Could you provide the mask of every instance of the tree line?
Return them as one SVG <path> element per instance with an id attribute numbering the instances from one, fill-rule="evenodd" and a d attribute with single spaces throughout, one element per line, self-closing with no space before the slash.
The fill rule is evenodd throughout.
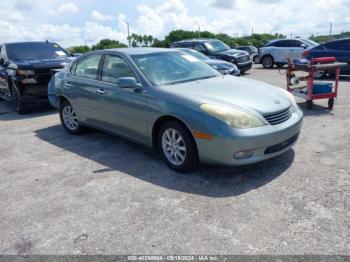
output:
<path id="1" fill-rule="evenodd" d="M 132 34 L 127 39 L 131 46 L 136 47 L 146 47 L 150 46 L 155 47 L 163 47 L 167 48 L 174 42 L 188 39 L 199 38 L 212 38 L 221 40 L 229 46 L 233 48 L 240 46 L 252 45 L 258 47 L 262 46 L 265 42 L 279 38 L 286 38 L 286 36 L 282 34 L 253 34 L 249 36 L 235 37 L 223 33 L 217 34 L 207 31 L 200 32 L 198 31 L 172 30 L 162 41 L 150 35 L 144 35 Z M 84 53 L 95 50 L 126 47 L 128 45 L 115 40 L 105 39 L 90 47 L 86 45 L 70 47 L 69 51 L 73 53 Z M 344 32 L 340 34 L 329 36 L 315 36 L 313 35 L 309 38 L 317 42 L 325 42 L 333 39 L 337 39 L 346 37 L 350 37 L 350 32 Z"/>

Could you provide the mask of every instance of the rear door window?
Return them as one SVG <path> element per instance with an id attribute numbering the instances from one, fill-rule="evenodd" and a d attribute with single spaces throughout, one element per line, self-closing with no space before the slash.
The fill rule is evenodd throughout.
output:
<path id="1" fill-rule="evenodd" d="M 327 49 L 336 50 L 342 50 L 347 51 L 345 50 L 350 50 L 349 48 L 349 44 L 347 42 L 349 41 L 338 41 L 334 42 L 326 43 L 325 46 Z"/>
<path id="2" fill-rule="evenodd" d="M 278 41 L 271 45 L 271 46 L 280 47 L 289 47 L 290 46 L 288 42 L 289 41 L 284 41 L 286 40 L 282 41 Z"/>
<path id="3" fill-rule="evenodd" d="M 76 76 L 90 79 L 97 79 L 98 70 L 100 61 L 101 59 L 101 55 L 90 55 L 86 57 L 84 57 L 78 61 L 76 68 L 75 73 Z"/>

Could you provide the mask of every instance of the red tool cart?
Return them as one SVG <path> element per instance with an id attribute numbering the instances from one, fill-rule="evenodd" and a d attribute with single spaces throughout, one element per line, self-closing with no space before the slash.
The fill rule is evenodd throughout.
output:
<path id="1" fill-rule="evenodd" d="M 329 109 L 332 109 L 334 104 L 334 100 L 337 96 L 339 82 L 340 68 L 344 63 L 336 62 L 336 58 L 332 57 L 324 57 L 322 58 L 315 58 L 310 61 L 305 59 L 299 60 L 294 60 L 293 64 L 289 61 L 287 71 L 287 90 L 296 96 L 306 99 L 307 103 L 307 109 L 312 109 L 313 105 L 313 100 L 322 99 L 328 99 L 328 105 Z M 325 81 L 315 80 L 316 73 L 321 70 L 335 76 Z"/>

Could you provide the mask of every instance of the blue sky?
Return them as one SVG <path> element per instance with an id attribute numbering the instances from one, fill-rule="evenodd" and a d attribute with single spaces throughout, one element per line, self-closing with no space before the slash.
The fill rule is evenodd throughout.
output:
<path id="1" fill-rule="evenodd" d="M 73 45 L 84 44 L 91 45 L 104 38 L 112 38 L 126 43 L 127 34 L 125 21 L 129 21 L 132 33 L 151 34 L 161 39 L 171 30 L 178 29 L 196 30 L 200 28 L 218 33 L 226 33 L 232 35 L 246 35 L 251 33 L 252 27 L 256 33 L 282 33 L 288 35 L 308 37 L 311 33 L 320 34 L 328 34 L 330 21 L 334 23 L 333 32 L 337 33 L 350 28 L 350 0 L 344 0 L 238 0 L 117 0 L 47 0 L 43 1 L 33 0 L 3 0 L 2 7 L 0 11 L 0 41 L 5 42 L 29 40 L 43 40 L 47 39 L 57 42 L 66 47 Z"/>

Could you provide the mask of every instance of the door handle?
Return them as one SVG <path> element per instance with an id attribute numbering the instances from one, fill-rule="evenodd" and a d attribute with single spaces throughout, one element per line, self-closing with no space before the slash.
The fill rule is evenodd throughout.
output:
<path id="1" fill-rule="evenodd" d="M 68 87 L 72 87 L 72 84 L 65 82 L 64 85 Z"/>
<path id="2" fill-rule="evenodd" d="M 98 89 L 97 88 L 96 93 L 101 95 L 105 94 L 105 93 L 104 89 Z"/>

